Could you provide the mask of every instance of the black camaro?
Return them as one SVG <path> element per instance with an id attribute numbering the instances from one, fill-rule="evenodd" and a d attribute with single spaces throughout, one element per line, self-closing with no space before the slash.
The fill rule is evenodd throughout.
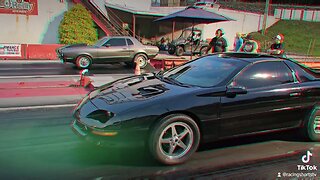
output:
<path id="1" fill-rule="evenodd" d="M 75 120 L 72 124 L 73 130 L 79 135 L 87 140 L 102 145 L 124 144 L 126 145 L 139 144 L 147 146 L 154 158 L 162 163 L 169 165 L 183 163 L 197 150 L 199 144 L 231 137 L 256 133 L 276 131 L 297 128 L 311 141 L 320 141 L 320 83 L 319 74 L 291 60 L 260 54 L 224 53 L 205 56 L 169 70 L 163 73 L 153 74 L 147 74 L 120 79 L 114 82 L 104 85 L 93 91 L 80 102 L 74 111 Z"/>

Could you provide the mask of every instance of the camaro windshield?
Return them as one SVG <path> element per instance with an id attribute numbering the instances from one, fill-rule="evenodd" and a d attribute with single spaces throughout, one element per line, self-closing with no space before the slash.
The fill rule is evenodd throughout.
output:
<path id="1" fill-rule="evenodd" d="M 180 83 L 188 85 L 204 87 L 209 87 L 216 86 L 229 78 L 237 72 L 247 64 L 246 62 L 238 60 L 232 60 L 228 58 L 224 58 L 216 56 L 208 56 L 172 69 L 168 71 L 163 74 L 163 78 L 168 78 Z"/>

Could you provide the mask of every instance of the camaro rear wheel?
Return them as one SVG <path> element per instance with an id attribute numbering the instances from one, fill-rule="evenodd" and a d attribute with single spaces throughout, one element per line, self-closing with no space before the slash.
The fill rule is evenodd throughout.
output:
<path id="1" fill-rule="evenodd" d="M 184 162 L 189 159 L 192 154 L 196 151 L 199 145 L 200 139 L 200 132 L 198 127 L 194 120 L 188 116 L 181 114 L 174 114 L 161 119 L 159 123 L 155 127 L 150 137 L 149 147 L 152 155 L 155 159 L 164 164 L 169 165 L 179 164 Z"/>
<path id="2" fill-rule="evenodd" d="M 307 137 L 309 140 L 314 141 L 320 141 L 320 107 L 316 107 L 311 113 L 310 117 L 307 120 L 304 126 L 304 133 Z"/>
<path id="3" fill-rule="evenodd" d="M 135 64 L 136 63 L 139 63 L 140 68 L 142 68 L 146 67 L 148 63 L 148 59 L 146 55 L 144 54 L 137 54 L 134 59 Z"/>
<path id="4" fill-rule="evenodd" d="M 77 57 L 76 62 L 76 66 L 81 69 L 86 69 L 90 67 L 92 63 L 92 61 L 90 57 L 85 55 L 81 55 Z"/>

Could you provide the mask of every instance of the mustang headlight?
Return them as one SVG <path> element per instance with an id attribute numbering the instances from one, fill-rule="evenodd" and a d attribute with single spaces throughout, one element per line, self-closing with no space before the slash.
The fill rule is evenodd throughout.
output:
<path id="1" fill-rule="evenodd" d="M 115 114 L 111 112 L 104 110 L 96 110 L 98 111 L 94 111 L 88 115 L 87 114 L 87 118 L 93 119 L 98 121 L 102 123 L 106 123 L 107 121 L 113 117 L 114 117 Z"/>

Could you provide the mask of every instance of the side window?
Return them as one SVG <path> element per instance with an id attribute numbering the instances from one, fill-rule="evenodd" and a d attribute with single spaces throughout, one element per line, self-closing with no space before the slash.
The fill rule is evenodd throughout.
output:
<path id="1" fill-rule="evenodd" d="M 282 61 L 273 61 L 271 62 L 262 62 L 254 64 L 245 69 L 235 78 L 231 84 L 231 86 L 239 86 L 244 87 L 248 89 L 257 88 L 282 84 L 293 82 L 294 82 L 291 71 L 289 69 Z"/>
<path id="2" fill-rule="evenodd" d="M 128 45 L 134 45 L 134 44 L 130 39 L 126 39 Z"/>
<path id="3" fill-rule="evenodd" d="M 124 38 L 114 38 L 109 40 L 105 43 L 104 47 L 105 46 L 107 45 L 107 44 L 113 47 L 114 46 L 126 46 L 126 42 Z"/>
<path id="4" fill-rule="evenodd" d="M 285 63 L 288 64 L 291 68 L 295 70 L 295 73 L 297 77 L 300 82 L 306 82 L 311 81 L 317 78 L 315 78 L 315 77 L 310 74 L 314 74 L 311 71 L 306 68 L 295 63 L 288 60 L 286 60 Z"/>

